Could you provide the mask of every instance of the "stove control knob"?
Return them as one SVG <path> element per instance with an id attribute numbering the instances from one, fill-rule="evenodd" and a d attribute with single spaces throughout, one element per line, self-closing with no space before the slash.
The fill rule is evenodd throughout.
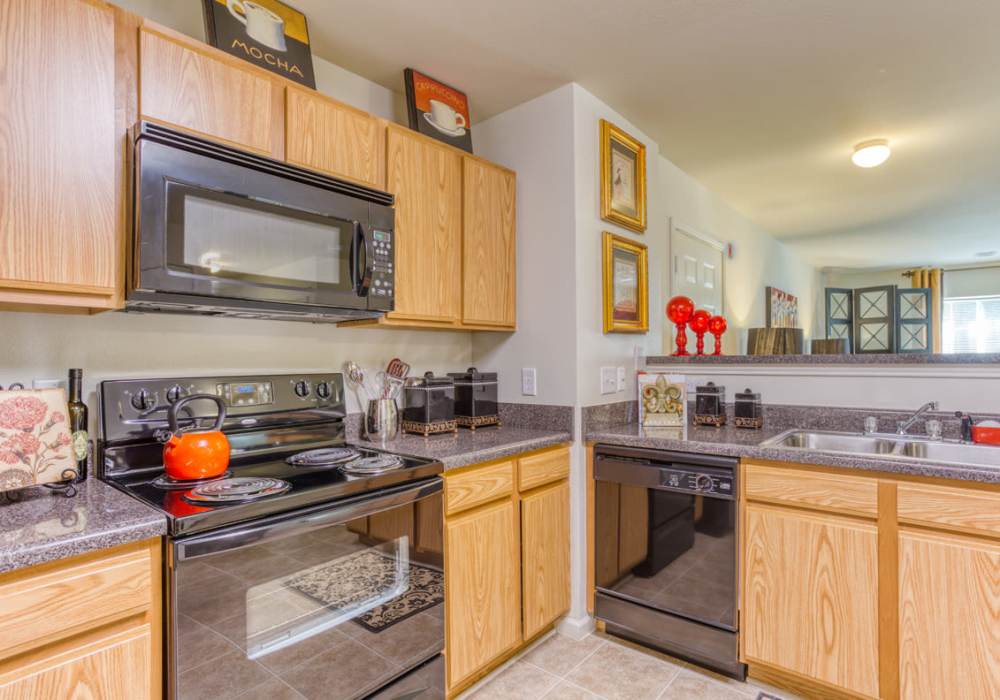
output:
<path id="1" fill-rule="evenodd" d="M 168 389 L 166 393 L 166 397 L 168 402 L 172 404 L 177 402 L 185 393 L 183 388 L 179 384 L 175 384 L 175 385 Z"/>
<path id="2" fill-rule="evenodd" d="M 707 474 L 698 474 L 695 479 L 695 487 L 700 491 L 704 492 L 711 491 L 713 487 L 712 477 Z"/>
<path id="3" fill-rule="evenodd" d="M 320 382 L 316 387 L 316 393 L 320 398 L 324 399 L 328 399 L 331 394 L 331 390 L 329 384 L 325 382 Z"/>
<path id="4" fill-rule="evenodd" d="M 305 398 L 309 396 L 311 392 L 311 388 L 308 382 L 304 380 L 299 380 L 294 386 L 294 390 L 295 394 L 301 398 Z"/>
<path id="5" fill-rule="evenodd" d="M 153 395 L 147 390 L 147 389 L 143 388 L 132 395 L 131 404 L 136 410 L 143 411 L 149 410 L 155 407 L 156 403 Z"/>

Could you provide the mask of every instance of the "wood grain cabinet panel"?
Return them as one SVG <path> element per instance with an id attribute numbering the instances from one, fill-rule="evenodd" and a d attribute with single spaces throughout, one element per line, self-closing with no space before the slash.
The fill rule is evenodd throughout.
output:
<path id="1" fill-rule="evenodd" d="M 903 531 L 899 535 L 899 641 L 900 697 L 906 700 L 937 700 L 941 698 L 1000 698 L 1000 543 L 951 535 Z"/>
<path id="2" fill-rule="evenodd" d="M 519 644 L 521 640 L 520 627 L 521 609 L 518 530 L 515 503 L 508 499 L 445 521 L 446 651 L 447 682 L 450 690 L 455 688 Z"/>
<path id="3" fill-rule="evenodd" d="M 878 511 L 878 481 L 872 478 L 810 471 L 749 463 L 744 465 L 747 499 L 759 500 L 875 517 Z"/>
<path id="4" fill-rule="evenodd" d="M 76 0 L 8 0 L 0 4 L 0 131 L 0 303 L 31 302 L 25 292 L 58 293 L 58 305 L 106 308 L 112 305 L 121 275 L 117 251 L 115 84 L 115 42 L 113 13 L 107 6 Z M 39 294 L 38 303 L 45 304 L 44 294 Z"/>
<path id="5" fill-rule="evenodd" d="M 569 482 L 564 481 L 521 496 L 521 536 L 523 623 L 525 639 L 530 639 L 568 611 L 570 604 L 570 579 Z"/>
<path id="6" fill-rule="evenodd" d="M 19 668 L 8 674 L 0 675 L 0 700 L 53 700 L 59 698 L 114 700 L 144 700 L 156 697 L 150 688 L 152 633 L 150 625 L 142 625 L 124 633 L 115 634 L 87 645 Z"/>
<path id="7" fill-rule="evenodd" d="M 286 118 L 285 122 L 286 144 L 286 160 L 293 164 L 350 179 L 375 187 L 384 187 L 384 132 L 377 119 L 369 114 L 306 90 L 289 87 L 286 94 Z"/>
<path id="8" fill-rule="evenodd" d="M 468 323 L 513 328 L 516 324 L 516 177 L 513 172 L 467 156 L 464 160 L 464 250 L 463 273 L 463 322 Z"/>
<path id="9" fill-rule="evenodd" d="M 518 478 L 519 490 L 526 491 L 553 482 L 568 478 L 570 467 L 570 455 L 568 447 L 563 447 L 520 458 L 518 462 L 519 470 Z"/>
<path id="10" fill-rule="evenodd" d="M 901 521 L 984 536 L 1000 537 L 1000 493 L 932 485 L 905 483 L 898 486 L 898 516 Z"/>
<path id="11" fill-rule="evenodd" d="M 449 516 L 492 501 L 509 496 L 513 493 L 514 475 L 514 461 L 506 461 L 499 464 L 479 466 L 463 471 L 450 474 L 445 472 L 445 513 Z"/>
<path id="12" fill-rule="evenodd" d="M 766 663 L 866 697 L 878 697 L 879 685 L 877 529 L 875 525 L 831 516 L 804 513 L 748 504 L 746 508 L 746 547 L 743 607 L 745 655 L 748 661 Z"/>
<path id="13" fill-rule="evenodd" d="M 139 109 L 141 117 L 185 129 L 235 146 L 275 157 L 281 157 L 281 87 L 260 73 L 212 55 L 206 46 L 204 50 L 144 28 L 140 32 L 140 60 Z"/>
<path id="14" fill-rule="evenodd" d="M 387 139 L 386 189 L 396 196 L 395 220 L 396 282 L 395 311 L 388 314 L 388 318 L 458 324 L 461 314 L 462 214 L 462 169 L 461 156 L 447 147 L 436 145 L 428 139 L 401 127 L 389 124 Z"/>

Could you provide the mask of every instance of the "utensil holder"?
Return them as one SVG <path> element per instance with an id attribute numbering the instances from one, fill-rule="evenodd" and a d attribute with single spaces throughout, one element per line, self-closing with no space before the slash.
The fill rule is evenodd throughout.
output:
<path id="1" fill-rule="evenodd" d="M 363 435 L 368 441 L 384 445 L 398 435 L 400 424 L 400 418 L 397 404 L 395 399 L 374 399 L 368 401 L 363 424 Z"/>

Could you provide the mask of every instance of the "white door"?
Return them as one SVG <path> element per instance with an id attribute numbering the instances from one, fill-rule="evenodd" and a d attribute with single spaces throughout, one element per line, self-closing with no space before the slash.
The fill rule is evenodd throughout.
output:
<path id="1" fill-rule="evenodd" d="M 705 309 L 714 315 L 724 314 L 723 297 L 723 245 L 707 236 L 693 231 L 677 224 L 672 224 L 671 229 L 671 296 L 684 295 L 692 298 L 696 307 Z M 668 323 L 665 329 L 665 353 L 673 352 L 673 327 Z M 688 352 L 694 352 L 696 339 L 688 332 Z M 711 352 L 714 347 L 714 339 L 706 336 L 706 352 Z"/>

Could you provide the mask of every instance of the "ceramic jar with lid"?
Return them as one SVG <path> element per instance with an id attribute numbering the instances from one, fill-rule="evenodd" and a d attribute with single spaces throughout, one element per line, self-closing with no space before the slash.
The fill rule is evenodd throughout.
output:
<path id="1" fill-rule="evenodd" d="M 748 388 L 743 392 L 739 392 L 735 394 L 734 417 L 734 425 L 739 428 L 758 429 L 762 428 L 764 420 L 761 394 L 753 392 Z"/>
<path id="2" fill-rule="evenodd" d="M 726 424 L 725 387 L 716 385 L 710 381 L 705 385 L 696 387 L 694 423 L 698 425 L 706 425 L 720 427 Z"/>
<path id="3" fill-rule="evenodd" d="M 459 426 L 467 427 L 474 430 L 479 427 L 500 424 L 498 409 L 498 376 L 496 372 L 479 372 L 474 366 L 462 373 L 448 373 L 455 383 L 455 417 Z"/>
<path id="4" fill-rule="evenodd" d="M 455 383 L 451 377 L 437 377 L 431 372 L 426 372 L 423 377 L 407 379 L 404 388 L 405 407 L 401 426 L 404 432 L 426 435 L 448 432 L 457 432 L 457 423 L 455 417 Z"/>

